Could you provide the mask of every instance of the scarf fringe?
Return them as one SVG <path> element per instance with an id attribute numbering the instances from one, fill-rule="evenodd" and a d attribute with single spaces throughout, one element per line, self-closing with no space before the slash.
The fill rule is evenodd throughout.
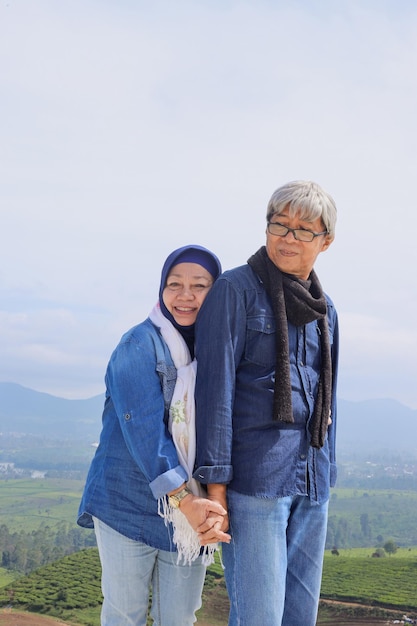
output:
<path id="1" fill-rule="evenodd" d="M 165 525 L 172 524 L 173 530 L 173 540 L 177 549 L 177 564 L 191 565 L 192 562 L 201 555 L 203 564 L 207 566 L 211 565 L 215 560 L 214 556 L 216 551 L 218 551 L 218 544 L 211 544 L 202 547 L 199 540 L 198 535 L 178 508 L 175 508 L 170 505 L 166 496 L 158 499 L 158 514 L 164 519 Z"/>
<path id="2" fill-rule="evenodd" d="M 177 378 L 169 412 L 168 427 L 177 451 L 179 463 L 187 473 L 188 479 L 188 486 L 194 495 L 204 497 L 204 491 L 201 486 L 192 476 L 195 459 L 196 440 L 195 429 L 195 407 L 194 394 L 196 371 L 197 364 L 195 360 L 191 360 L 190 352 L 183 338 L 168 319 L 163 316 L 158 302 L 151 312 L 149 318 L 160 330 L 161 334 L 169 349 L 177 371 Z M 202 547 L 197 534 L 179 509 L 175 509 L 169 505 L 168 497 L 164 496 L 158 500 L 158 513 L 164 520 L 166 526 L 172 524 L 173 537 L 178 553 L 178 565 L 182 560 L 186 564 L 190 564 L 201 554 L 204 565 L 209 565 L 214 562 L 214 554 L 218 548 L 218 543 Z"/>

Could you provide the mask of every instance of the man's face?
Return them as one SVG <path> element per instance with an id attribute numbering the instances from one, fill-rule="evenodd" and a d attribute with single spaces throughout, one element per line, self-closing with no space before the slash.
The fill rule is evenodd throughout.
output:
<path id="1" fill-rule="evenodd" d="M 332 238 L 327 234 L 316 237 L 310 242 L 298 241 L 294 236 L 292 232 L 288 232 L 286 236 L 279 236 L 271 234 L 267 229 L 266 249 L 270 260 L 283 272 L 304 280 L 308 279 L 313 267 L 318 254 L 328 248 L 332 242 Z M 289 211 L 286 207 L 282 213 L 273 215 L 271 219 L 271 223 L 278 222 L 283 225 L 293 229 L 303 229 L 319 233 L 325 230 L 321 217 L 312 222 L 301 220 L 297 215 L 291 219 L 288 215 Z"/>

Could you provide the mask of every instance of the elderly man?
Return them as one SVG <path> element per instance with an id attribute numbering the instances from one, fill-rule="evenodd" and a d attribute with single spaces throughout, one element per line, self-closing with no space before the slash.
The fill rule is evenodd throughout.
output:
<path id="1" fill-rule="evenodd" d="M 233 539 L 222 547 L 226 582 L 231 606 L 228 626 L 315 626 L 317 614 L 326 534 L 329 490 L 335 483 L 336 376 L 338 352 L 338 323 L 334 305 L 324 293 L 313 267 L 318 255 L 328 249 L 334 239 L 336 212 L 334 200 L 318 184 L 308 181 L 293 181 L 273 192 L 267 208 L 266 243 L 243 266 L 224 272 L 214 285 L 202 307 L 196 328 L 196 353 L 198 364 L 196 392 L 197 440 L 197 461 L 194 477 L 206 486 L 210 498 L 222 504 L 228 511 L 222 530 L 228 529 Z M 206 540 L 216 531 L 207 524 Z"/>

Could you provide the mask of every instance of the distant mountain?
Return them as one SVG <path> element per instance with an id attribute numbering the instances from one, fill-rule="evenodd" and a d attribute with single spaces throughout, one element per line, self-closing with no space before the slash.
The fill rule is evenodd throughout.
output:
<path id="1" fill-rule="evenodd" d="M 337 432 L 338 448 L 342 451 L 348 449 L 362 453 L 384 449 L 396 452 L 408 451 L 417 457 L 417 411 L 410 408 L 393 399 L 386 398 L 355 402 L 338 399 L 338 421 Z"/>
<path id="2" fill-rule="evenodd" d="M 70 400 L 35 391 L 14 383 L 0 383 L 0 431 L 10 433 L 34 434 L 55 438 L 84 439 L 96 442 L 100 433 L 104 394 L 83 400 Z M 417 411 L 391 399 L 378 399 L 356 402 L 340 399 L 338 407 L 338 448 L 341 452 L 350 451 L 362 454 L 368 452 L 384 449 L 395 451 L 410 451 L 417 457 Z"/>
<path id="3" fill-rule="evenodd" d="M 0 432 L 42 435 L 52 438 L 86 439 L 92 441 L 98 440 L 101 424 L 101 418 L 104 402 L 104 394 L 83 400 L 69 400 L 33 390 L 14 383 L 0 383 Z"/>

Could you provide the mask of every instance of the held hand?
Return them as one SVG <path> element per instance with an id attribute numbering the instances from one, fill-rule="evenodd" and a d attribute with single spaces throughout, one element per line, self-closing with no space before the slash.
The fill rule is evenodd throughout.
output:
<path id="1" fill-rule="evenodd" d="M 219 541 L 229 543 L 232 537 L 227 532 L 229 525 L 227 512 L 226 515 L 219 517 L 218 515 L 210 514 L 206 520 L 198 529 L 199 536 L 201 545 L 205 545 Z"/>
<path id="2" fill-rule="evenodd" d="M 183 499 L 180 504 L 180 509 L 194 530 L 199 533 L 202 545 L 219 541 L 230 542 L 230 536 L 221 530 L 223 526 L 228 527 L 228 521 L 225 525 L 225 517 L 227 517 L 227 512 L 221 504 L 213 500 L 196 496 L 190 494 Z M 202 536 L 200 528 L 204 530 Z"/>
<path id="3" fill-rule="evenodd" d="M 227 513 L 221 518 L 217 518 L 212 514 L 210 514 L 204 523 L 199 527 L 198 531 L 200 535 L 200 541 L 202 545 L 205 545 L 217 541 L 230 542 L 231 536 L 226 532 L 229 527 L 229 521 Z M 225 484 L 220 484 L 212 483 L 207 485 L 208 499 L 219 504 L 227 511 L 227 488 Z"/>

